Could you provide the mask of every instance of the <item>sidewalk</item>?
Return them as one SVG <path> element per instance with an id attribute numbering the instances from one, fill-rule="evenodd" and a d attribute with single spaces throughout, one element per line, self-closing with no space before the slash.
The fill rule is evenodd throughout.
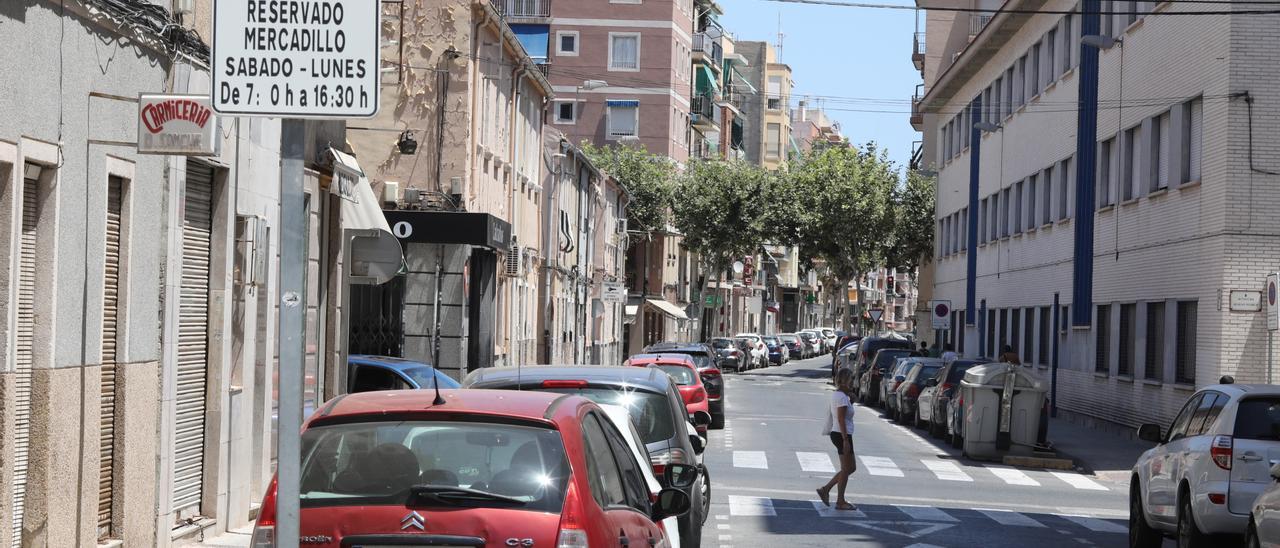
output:
<path id="1" fill-rule="evenodd" d="M 215 537 L 211 537 L 200 540 L 187 540 L 176 543 L 176 548 L 238 548 L 250 546 L 250 542 L 253 529 L 253 525 L 251 524 L 245 527 L 224 533 Z"/>
<path id="2" fill-rule="evenodd" d="M 1105 479 L 1127 483 L 1132 467 L 1142 453 L 1151 448 L 1153 444 L 1128 437 L 1118 433 L 1093 428 L 1062 418 L 1050 418 L 1049 422 L 1048 439 L 1061 456 L 1074 459 L 1076 467 L 1087 473 L 1092 473 Z"/>

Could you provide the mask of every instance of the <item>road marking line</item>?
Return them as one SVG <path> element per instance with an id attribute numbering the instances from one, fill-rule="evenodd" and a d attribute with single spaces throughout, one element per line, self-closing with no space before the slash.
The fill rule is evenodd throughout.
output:
<path id="1" fill-rule="evenodd" d="M 767 459 L 764 451 L 733 451 L 733 463 L 734 467 L 743 468 L 768 469 Z"/>
<path id="2" fill-rule="evenodd" d="M 983 466 L 990 471 L 996 476 L 1008 484 L 1015 485 L 1038 486 L 1041 484 L 1020 470 L 1010 467 L 987 465 Z"/>
<path id="3" fill-rule="evenodd" d="M 726 515 L 717 515 L 716 514 L 715 519 L 720 520 L 728 520 L 730 516 Z"/>
<path id="4" fill-rule="evenodd" d="M 922 504 L 958 508 L 987 507 L 1002 504 L 998 501 L 965 499 L 952 497 L 927 497 L 881 494 L 859 494 L 860 499 L 867 503 L 886 504 L 897 502 L 912 504 Z M 1013 511 L 1032 511 L 1038 513 L 1061 513 L 1075 515 L 1089 515 L 1103 519 L 1128 519 L 1127 509 L 1119 508 L 1110 509 L 1103 507 L 1094 507 L 1090 508 L 1054 506 L 1024 503 L 1018 503 Z M 784 489 L 753 487 L 730 484 L 717 483 L 715 488 L 723 492 L 761 493 L 769 496 L 792 495 L 798 497 L 813 497 L 813 490 Z M 1121 502 L 1121 506 L 1127 506 L 1127 502 Z M 1015 506 L 1012 502 L 1007 504 Z"/>
<path id="5" fill-rule="evenodd" d="M 1088 517 L 1079 516 L 1059 515 L 1064 519 L 1071 521 L 1088 529 L 1095 532 L 1125 534 L 1128 532 L 1127 527 L 1099 519 Z"/>
<path id="6" fill-rule="evenodd" d="M 985 509 L 973 508 L 1001 525 L 1028 527 L 1045 527 L 1043 524 L 1021 513 L 1003 510 L 993 509 Z"/>
<path id="7" fill-rule="evenodd" d="M 719 541 L 731 541 L 732 539 L 732 535 L 719 535 L 718 538 Z"/>
<path id="8" fill-rule="evenodd" d="M 768 497 L 742 496 L 737 495 L 729 495 L 730 515 L 749 516 L 777 516 L 776 512 L 773 506 L 772 499 Z"/>
<path id="9" fill-rule="evenodd" d="M 727 530 L 731 528 L 730 524 L 725 524 L 721 523 L 723 524 L 717 524 L 717 529 L 723 530 Z"/>
<path id="10" fill-rule="evenodd" d="M 835 473 L 835 469 L 828 453 L 810 452 L 795 452 L 803 472 Z"/>
<path id="11" fill-rule="evenodd" d="M 926 506 L 906 505 L 893 505 L 901 511 L 916 520 L 926 521 L 949 522 L 958 522 L 958 519 L 938 508 Z"/>
<path id="12" fill-rule="evenodd" d="M 891 459 L 883 457 L 865 456 L 859 456 L 858 459 L 861 460 L 864 466 L 870 475 L 881 476 L 904 477 L 903 472 L 895 465 Z"/>
<path id="13" fill-rule="evenodd" d="M 1107 488 L 1080 474 L 1072 472 L 1068 472 L 1050 471 L 1051 474 L 1075 488 L 1087 490 L 1108 490 Z"/>
<path id="14" fill-rule="evenodd" d="M 947 461 L 922 459 L 921 462 L 941 480 L 952 481 L 964 481 L 971 482 L 975 480 L 964 472 L 955 463 Z"/>
<path id="15" fill-rule="evenodd" d="M 810 502 L 821 517 L 828 518 L 857 518 L 861 519 L 866 517 L 865 513 L 858 509 L 850 510 L 839 510 L 831 506 L 830 507 L 818 500 L 811 500 Z"/>

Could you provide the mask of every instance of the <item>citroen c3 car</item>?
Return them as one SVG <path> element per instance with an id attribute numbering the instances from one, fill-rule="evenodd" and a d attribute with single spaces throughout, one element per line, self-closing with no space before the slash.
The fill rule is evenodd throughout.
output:
<path id="1" fill-rule="evenodd" d="M 676 488 L 663 489 L 654 497 L 622 434 L 598 405 L 580 396 L 539 392 L 499 392 L 483 390 L 440 390 L 443 403 L 435 403 L 435 390 L 397 390 L 343 395 L 322 406 L 305 424 L 301 441 L 300 502 L 300 533 L 308 546 L 550 546 L 584 548 L 588 546 L 668 546 L 660 521 L 689 511 L 689 495 Z M 276 480 L 271 481 L 250 544 L 256 548 L 276 547 Z M 696 476 L 696 470 L 668 467 L 665 478 L 673 487 Z"/>

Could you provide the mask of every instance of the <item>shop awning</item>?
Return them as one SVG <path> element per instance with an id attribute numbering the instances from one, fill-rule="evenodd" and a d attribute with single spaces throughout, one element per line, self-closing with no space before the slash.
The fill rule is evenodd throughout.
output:
<path id="1" fill-rule="evenodd" d="M 329 190 L 342 196 L 341 207 L 341 226 L 346 239 L 349 283 L 356 284 L 375 285 L 387 282 L 400 272 L 404 263 L 403 253 L 398 240 L 394 237 L 368 181 L 355 158 L 340 151 L 330 148 L 334 161 L 334 179 Z"/>
<path id="2" fill-rule="evenodd" d="M 699 63 L 698 68 L 696 82 L 696 90 L 697 94 L 710 94 L 714 95 L 718 93 L 719 85 L 717 75 L 705 64 Z"/>
<path id="3" fill-rule="evenodd" d="M 389 224 L 396 227 L 395 235 L 403 242 L 416 243 L 451 244 L 464 244 L 482 246 L 498 251 L 505 251 L 510 249 L 512 232 L 510 223 L 486 213 L 415 210 L 386 210 L 382 212 Z"/>
<path id="4" fill-rule="evenodd" d="M 688 318 L 684 311 L 676 305 L 660 299 L 646 299 L 646 302 L 672 318 L 679 320 L 687 320 Z"/>
<path id="5" fill-rule="evenodd" d="M 536 62 L 546 61 L 548 57 L 549 26 L 544 24 L 513 24 L 509 26 L 530 58 Z"/>

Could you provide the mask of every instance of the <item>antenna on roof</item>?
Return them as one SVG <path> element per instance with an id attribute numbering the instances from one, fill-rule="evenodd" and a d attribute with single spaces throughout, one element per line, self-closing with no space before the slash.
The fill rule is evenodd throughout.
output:
<path id="1" fill-rule="evenodd" d="M 776 48 L 777 52 L 777 61 L 781 63 L 783 44 L 785 35 L 782 31 L 782 17 L 781 10 L 778 11 L 778 28 Z"/>
<path id="2" fill-rule="evenodd" d="M 445 399 L 441 396 L 439 385 L 439 379 L 434 374 L 432 378 L 432 383 L 435 389 L 435 397 L 433 401 L 433 405 L 441 405 L 446 403 Z M 433 369 L 437 368 L 433 365 Z"/>

